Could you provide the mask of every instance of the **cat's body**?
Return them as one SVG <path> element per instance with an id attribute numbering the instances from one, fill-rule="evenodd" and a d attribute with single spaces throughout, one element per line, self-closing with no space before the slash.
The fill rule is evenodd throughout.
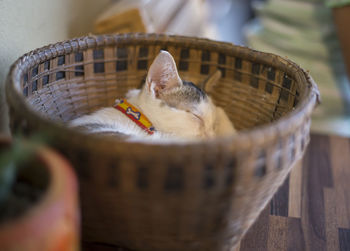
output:
<path id="1" fill-rule="evenodd" d="M 222 108 L 215 106 L 209 96 L 201 89 L 189 82 L 183 82 L 179 77 L 174 60 L 169 53 L 162 51 L 154 61 L 149 70 L 146 82 L 142 89 L 134 89 L 129 91 L 126 95 L 126 100 L 131 104 L 150 121 L 155 129 L 154 133 L 150 134 L 131 119 L 119 110 L 113 107 L 101 109 L 90 115 L 86 115 L 71 121 L 70 125 L 74 127 L 80 127 L 91 133 L 115 133 L 121 135 L 129 135 L 128 140 L 190 140 L 211 138 L 217 136 L 226 136 L 234 133 L 235 131 L 232 124 L 225 113 Z"/>

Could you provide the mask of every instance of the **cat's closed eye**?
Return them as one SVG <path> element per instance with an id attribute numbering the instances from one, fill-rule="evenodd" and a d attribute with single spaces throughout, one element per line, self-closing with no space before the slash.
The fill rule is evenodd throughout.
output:
<path id="1" fill-rule="evenodd" d="M 204 122 L 201 116 L 197 114 L 196 114 L 193 112 L 189 110 L 186 110 L 186 112 L 190 114 L 190 115 L 201 123 L 204 124 Z"/>
<path id="2" fill-rule="evenodd" d="M 199 115 L 192 113 L 193 116 L 202 121 L 203 120 Z"/>

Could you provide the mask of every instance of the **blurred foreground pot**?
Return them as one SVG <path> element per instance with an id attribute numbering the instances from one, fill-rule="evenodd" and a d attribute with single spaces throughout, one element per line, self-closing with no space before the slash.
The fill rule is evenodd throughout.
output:
<path id="1" fill-rule="evenodd" d="M 34 251 L 58 251 L 79 250 L 79 215 L 77 199 L 77 181 L 70 165 L 62 156 L 46 147 L 40 147 L 35 153 L 35 162 L 23 162 L 23 168 L 19 169 L 17 179 L 24 180 L 33 187 L 37 187 L 43 190 L 39 199 L 29 206 L 26 210 L 16 217 L 3 220 L 0 224 L 0 249 L 3 251 L 17 250 Z M 0 136 L 0 152 L 10 146 L 12 140 Z"/>

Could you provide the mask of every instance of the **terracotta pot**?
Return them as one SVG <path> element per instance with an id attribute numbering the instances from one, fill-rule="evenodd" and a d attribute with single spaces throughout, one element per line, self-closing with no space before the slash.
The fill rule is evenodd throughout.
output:
<path id="1" fill-rule="evenodd" d="M 29 251 L 56 251 L 79 250 L 79 235 L 80 217 L 78 208 L 77 193 L 77 181 L 70 165 L 62 156 L 50 149 L 45 147 L 41 147 L 36 154 L 38 160 L 42 163 L 41 168 L 46 168 L 45 172 L 47 173 L 48 183 L 47 188 L 41 196 L 38 202 L 31 207 L 18 217 L 0 224 L 0 249 L 3 251 L 18 251 L 22 250 Z M 10 141 L 7 139 L 3 140 L 0 136 L 0 145 Z M 26 175 L 35 175 L 30 172 L 30 166 Z M 32 177 L 37 179 L 38 177 Z M 38 178 L 43 179 L 43 177 Z"/>

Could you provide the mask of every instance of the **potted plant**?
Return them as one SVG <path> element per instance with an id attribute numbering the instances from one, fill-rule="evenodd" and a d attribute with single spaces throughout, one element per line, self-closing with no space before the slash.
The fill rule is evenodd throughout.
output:
<path id="1" fill-rule="evenodd" d="M 77 196 L 77 181 L 70 165 L 62 156 L 47 147 L 32 140 L 26 140 L 19 138 L 11 139 L 0 135 L 0 248 L 2 251 L 17 250 L 36 251 L 40 250 L 45 251 L 54 251 L 79 250 L 79 214 Z"/>

